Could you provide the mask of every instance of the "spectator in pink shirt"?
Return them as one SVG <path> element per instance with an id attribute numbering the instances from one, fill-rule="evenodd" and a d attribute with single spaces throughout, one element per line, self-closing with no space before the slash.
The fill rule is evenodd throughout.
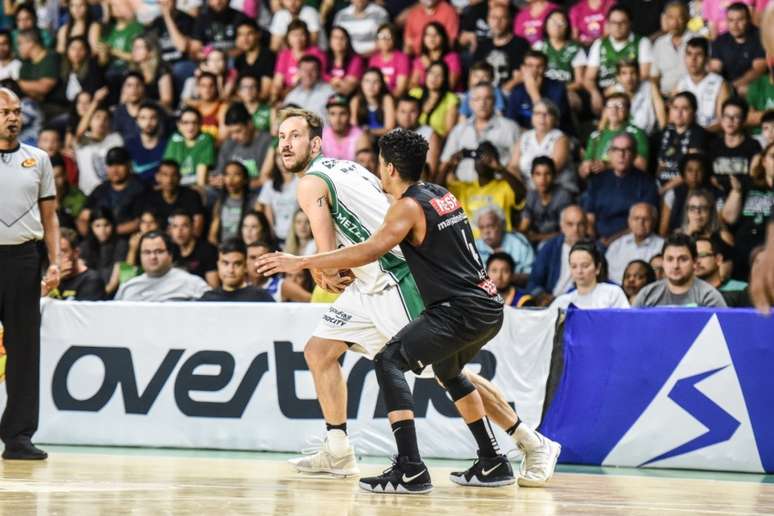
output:
<path id="1" fill-rule="evenodd" d="M 407 92 L 408 86 L 408 82 L 410 70 L 409 58 L 402 52 L 396 49 L 395 45 L 397 41 L 397 32 L 395 27 L 391 24 L 384 24 L 377 30 L 377 50 L 370 58 L 368 64 L 369 68 L 379 68 L 382 72 L 386 83 L 392 95 L 398 98 Z"/>
<path id="2" fill-rule="evenodd" d="M 607 11 L 614 5 L 616 0 L 580 0 L 569 10 L 569 15 L 572 29 L 573 39 L 588 47 L 597 39 L 604 35 L 604 29 Z"/>
<path id="3" fill-rule="evenodd" d="M 719 35 L 724 33 L 728 30 L 726 18 L 726 12 L 729 5 L 740 2 L 749 6 L 752 14 L 754 10 L 760 8 L 761 11 L 767 5 L 767 0 L 703 0 L 702 7 L 702 14 L 710 29 L 710 39 L 714 39 Z"/>
<path id="4" fill-rule="evenodd" d="M 298 81 L 298 64 L 300 59 L 306 55 L 312 55 L 318 58 L 323 65 L 323 69 L 327 69 L 327 57 L 318 47 L 310 45 L 310 35 L 306 23 L 300 20 L 293 20 L 288 26 L 286 41 L 287 47 L 279 52 L 275 66 L 275 71 L 272 88 L 272 101 L 281 100 L 290 89 L 295 86 Z"/>
<path id="5" fill-rule="evenodd" d="M 514 34 L 525 38 L 531 45 L 543 38 L 544 24 L 545 20 L 550 12 L 559 8 L 557 4 L 543 0 L 528 0 L 527 4 L 517 15 L 514 21 Z"/>
<path id="6" fill-rule="evenodd" d="M 462 72 L 460 56 L 455 52 L 450 51 L 450 43 L 443 25 L 437 22 L 430 22 L 425 27 L 422 38 L 421 55 L 413 59 L 410 88 L 424 86 L 426 70 L 432 62 L 443 60 L 449 68 L 451 89 L 456 91 Z"/>
<path id="7" fill-rule="evenodd" d="M 364 61 L 353 49 L 350 36 L 347 30 L 339 26 L 334 26 L 331 31 L 329 38 L 328 63 L 325 69 L 324 80 L 328 82 L 337 93 L 348 97 L 356 90 L 364 71 Z"/>
<path id="8" fill-rule="evenodd" d="M 459 34 L 459 17 L 455 8 L 443 0 L 420 0 L 418 4 L 408 10 L 404 32 L 404 51 L 408 54 L 416 56 L 421 52 L 422 35 L 425 27 L 429 22 L 434 21 L 441 23 L 445 28 L 450 41 L 456 41 Z"/>

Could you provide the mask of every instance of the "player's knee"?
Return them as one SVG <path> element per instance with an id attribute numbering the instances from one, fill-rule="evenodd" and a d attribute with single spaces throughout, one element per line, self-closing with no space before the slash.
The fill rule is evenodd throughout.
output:
<path id="1" fill-rule="evenodd" d="M 304 357 L 307 364 L 311 369 L 323 368 L 338 360 L 346 349 L 346 345 L 343 345 L 344 349 L 335 342 L 322 339 L 318 339 L 313 337 L 307 343 L 304 349 Z"/>
<path id="2" fill-rule="evenodd" d="M 471 393 L 475 390 L 475 386 L 470 381 L 464 373 L 460 373 L 456 376 L 448 379 L 443 379 L 441 381 L 454 402 L 458 401 Z"/>
<path id="3" fill-rule="evenodd" d="M 374 358 L 374 368 L 378 371 L 396 370 L 402 373 L 411 370 L 410 366 L 401 350 L 401 343 L 398 341 L 390 341 Z"/>

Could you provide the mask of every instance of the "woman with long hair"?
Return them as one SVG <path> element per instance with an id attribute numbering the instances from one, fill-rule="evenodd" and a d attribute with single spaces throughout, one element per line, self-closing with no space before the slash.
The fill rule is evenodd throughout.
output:
<path id="1" fill-rule="evenodd" d="M 240 162 L 234 160 L 227 163 L 224 168 L 223 175 L 223 189 L 214 206 L 208 241 L 215 246 L 228 239 L 240 237 L 243 214 L 250 210 L 249 175 L 247 168 Z"/>
<path id="2" fill-rule="evenodd" d="M 682 225 L 676 231 L 694 238 L 699 236 L 711 238 L 718 246 L 718 251 L 724 256 L 724 263 L 720 266 L 725 278 L 729 276 L 732 264 L 731 259 L 735 250 L 735 240 L 733 234 L 725 228 L 718 213 L 716 198 L 709 190 L 701 189 L 696 189 L 687 194 L 685 201 L 684 215 Z"/>
<path id="3" fill-rule="evenodd" d="M 685 217 L 685 206 L 687 195 L 694 190 L 702 189 L 712 192 L 716 198 L 722 193 L 713 186 L 711 180 L 711 167 L 705 155 L 694 153 L 686 154 L 681 160 L 679 168 L 681 180 L 679 184 L 665 193 L 662 198 L 662 202 L 659 229 L 659 235 L 665 236 L 680 227 Z"/>
<path id="4" fill-rule="evenodd" d="M 286 240 L 284 250 L 288 253 L 299 256 L 306 256 L 316 253 L 316 247 L 310 224 L 309 219 L 303 211 L 299 209 L 294 215 L 292 224 Z"/>
<path id="5" fill-rule="evenodd" d="M 67 42 L 64 57 L 61 61 L 60 80 L 65 86 L 65 94 L 68 101 L 73 102 L 82 91 L 92 94 L 105 85 L 104 69 L 92 57 L 92 50 L 90 44 L 84 36 L 74 36 Z"/>
<path id="6" fill-rule="evenodd" d="M 586 62 L 586 54 L 581 44 L 573 40 L 569 18 L 566 12 L 562 10 L 555 10 L 546 17 L 545 25 L 544 38 L 536 42 L 532 47 L 546 54 L 548 61 L 545 76 L 552 79 L 565 83 L 569 102 L 572 109 L 577 112 L 583 107 L 579 93 L 583 88 L 583 79 Z"/>
<path id="7" fill-rule="evenodd" d="M 357 88 L 359 82 L 362 77 L 365 66 L 363 59 L 354 51 L 349 33 L 344 27 L 336 26 L 331 29 L 329 40 L 329 47 L 327 53 L 328 61 L 322 78 L 327 81 L 336 93 L 349 97 Z"/>
<path id="8" fill-rule="evenodd" d="M 605 282 L 606 278 L 604 260 L 595 243 L 589 240 L 582 240 L 573 245 L 569 253 L 569 259 L 570 273 L 575 285 L 575 289 L 559 296 L 552 302 L 551 306 L 557 308 L 566 308 L 571 304 L 583 309 L 616 308 L 629 308 L 630 304 L 623 290 L 619 286 Z"/>
<path id="9" fill-rule="evenodd" d="M 425 83 L 426 72 L 431 63 L 442 60 L 447 65 L 449 72 L 449 88 L 455 91 L 458 86 L 462 72 L 462 67 L 459 54 L 451 50 L 451 45 L 446 31 L 443 25 L 438 22 L 428 22 L 423 31 L 420 55 L 413 60 L 410 87 L 422 87 Z"/>
<path id="10" fill-rule="evenodd" d="M 391 24 L 387 23 L 380 26 L 377 31 L 377 51 L 369 58 L 368 68 L 377 68 L 381 70 L 389 90 L 396 99 L 407 92 L 410 70 L 410 62 L 409 57 L 397 48 L 398 40 L 397 28 Z"/>
<path id="11" fill-rule="evenodd" d="M 146 97 L 158 101 L 160 105 L 171 112 L 174 102 L 174 86 L 171 71 L 167 65 L 161 62 L 159 48 L 154 41 L 147 37 L 140 37 L 135 39 L 132 45 L 131 58 L 128 69 L 140 72 L 144 79 Z"/>
<path id="12" fill-rule="evenodd" d="M 428 66 L 425 85 L 420 88 L 413 88 L 409 94 L 419 99 L 421 104 L 421 111 L 419 121 L 420 125 L 429 125 L 441 138 L 445 138 L 457 122 L 458 114 L 459 97 L 450 90 L 448 66 L 442 61 L 437 61 Z"/>
<path id="13" fill-rule="evenodd" d="M 283 99 L 286 95 L 298 82 L 298 64 L 301 58 L 307 55 L 312 55 L 318 58 L 322 65 L 322 70 L 327 69 L 327 56 L 316 46 L 311 43 L 311 36 L 306 24 L 301 20 L 292 20 L 288 26 L 285 38 L 288 46 L 279 52 L 275 65 L 275 71 L 272 86 L 272 104 Z"/>
<path id="14" fill-rule="evenodd" d="M 298 209 L 298 204 L 296 198 L 298 179 L 297 175 L 286 171 L 283 166 L 280 154 L 272 150 L 267 156 L 267 160 L 271 158 L 274 165 L 271 170 L 269 180 L 265 181 L 258 198 L 257 202 L 280 241 L 287 239 L 291 229 L 294 215 Z"/>
<path id="15" fill-rule="evenodd" d="M 246 246 L 258 242 L 265 242 L 273 248 L 278 248 L 277 238 L 273 230 L 272 226 L 265 213 L 258 211 L 252 210 L 245 213 L 241 223 L 240 235 Z"/>
<path id="16" fill-rule="evenodd" d="M 351 121 L 352 125 L 361 127 L 374 137 L 379 137 L 393 129 L 396 125 L 395 114 L 395 100 L 390 94 L 381 71 L 377 68 L 369 68 L 363 76 L 358 91 L 350 102 Z"/>
<path id="17" fill-rule="evenodd" d="M 98 272 L 106 285 L 106 293 L 112 295 L 118 287 L 117 276 L 114 271 L 119 263 L 125 260 L 128 252 L 128 245 L 126 240 L 117 237 L 113 213 L 109 210 L 99 207 L 89 212 L 88 234 L 79 247 L 81 257 L 89 268 Z"/>
<path id="18" fill-rule="evenodd" d="M 91 48 L 95 48 L 100 41 L 101 37 L 101 26 L 98 20 L 94 19 L 89 4 L 87 0 L 68 0 L 67 9 L 69 20 L 65 24 L 61 26 L 57 32 L 56 52 L 64 56 L 68 42 L 73 38 L 79 36 L 86 38 Z"/>

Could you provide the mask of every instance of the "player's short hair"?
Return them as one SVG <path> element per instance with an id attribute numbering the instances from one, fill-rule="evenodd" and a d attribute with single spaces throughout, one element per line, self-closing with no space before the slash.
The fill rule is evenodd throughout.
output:
<path id="1" fill-rule="evenodd" d="M 662 248 L 662 255 L 664 255 L 668 247 L 683 247 L 687 248 L 693 260 L 696 260 L 697 256 L 697 252 L 695 243 L 691 238 L 691 237 L 683 233 L 674 233 L 668 236 L 665 241 Z"/>
<path id="2" fill-rule="evenodd" d="M 719 251 L 717 242 L 709 236 L 699 235 L 695 237 L 694 236 L 693 241 L 694 245 L 697 246 L 698 242 L 706 242 L 710 244 L 711 252 L 714 255 L 721 254 Z M 698 255 L 698 248 L 697 253 Z"/>
<path id="3" fill-rule="evenodd" d="M 180 169 L 179 163 L 175 160 L 171 159 L 163 159 L 159 164 L 159 169 L 163 166 L 172 168 L 178 175 L 178 176 L 181 174 Z"/>
<path id="4" fill-rule="evenodd" d="M 312 111 L 294 107 L 286 107 L 279 112 L 279 124 L 281 125 L 286 120 L 290 118 L 297 117 L 303 118 L 306 122 L 310 133 L 310 139 L 317 137 L 322 138 L 323 123 L 320 117 Z"/>
<path id="5" fill-rule="evenodd" d="M 681 98 L 685 99 L 690 105 L 693 111 L 696 112 L 698 109 L 698 102 L 695 95 L 688 91 L 681 91 L 673 96 L 671 99 L 671 102 L 674 102 L 676 99 Z"/>
<path id="6" fill-rule="evenodd" d="M 486 262 L 486 270 L 488 271 L 492 263 L 499 261 L 503 261 L 507 263 L 512 271 L 515 270 L 515 262 L 511 255 L 505 252 L 500 251 L 492 253 Z"/>
<path id="7" fill-rule="evenodd" d="M 177 247 L 174 243 L 171 238 L 166 232 L 159 230 L 154 230 L 143 234 L 140 238 L 138 245 L 138 249 L 141 250 L 143 242 L 148 239 L 161 238 L 165 246 L 166 251 L 171 255 L 175 254 L 177 250 Z"/>
<path id="8" fill-rule="evenodd" d="M 387 163 L 392 163 L 397 170 L 400 177 L 404 180 L 414 182 L 419 180 L 423 171 L 429 144 L 420 134 L 397 127 L 381 137 L 378 143 L 381 157 Z"/>
<path id="9" fill-rule="evenodd" d="M 193 224 L 193 218 L 192 214 L 188 211 L 182 208 L 177 208 L 170 213 L 168 220 L 172 220 L 175 217 L 184 217 L 188 219 L 189 223 Z"/>
<path id="10" fill-rule="evenodd" d="M 247 247 L 241 239 L 237 238 L 230 238 L 221 243 L 218 249 L 219 254 L 240 253 L 241 255 L 246 256 L 247 250 L 246 252 Z"/>
<path id="11" fill-rule="evenodd" d="M 418 109 L 421 109 L 421 100 L 416 97 L 410 95 L 406 93 L 400 96 L 397 100 L 396 106 L 402 102 L 406 102 L 414 104 Z"/>
<path id="12" fill-rule="evenodd" d="M 696 37 L 689 39 L 685 46 L 689 47 L 703 50 L 705 56 L 709 54 L 709 42 L 707 38 L 703 37 Z"/>

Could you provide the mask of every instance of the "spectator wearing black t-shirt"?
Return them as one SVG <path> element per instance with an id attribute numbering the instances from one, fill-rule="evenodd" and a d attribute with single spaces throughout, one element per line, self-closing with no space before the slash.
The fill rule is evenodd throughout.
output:
<path id="1" fill-rule="evenodd" d="M 175 90 L 179 94 L 186 79 L 192 76 L 197 65 L 187 57 L 187 51 L 194 30 L 195 20 L 188 14 L 176 8 L 176 0 L 159 0 L 161 14 L 146 28 L 146 34 L 154 36 L 158 43 L 160 50 L 160 57 L 163 62 L 170 66 L 175 84 Z"/>
<path id="2" fill-rule="evenodd" d="M 474 62 L 487 61 L 494 69 L 494 85 L 508 93 L 522 80 L 520 68 L 524 60 L 525 53 L 530 50 L 530 45 L 526 40 L 513 34 L 513 24 L 509 6 L 500 4 L 494 4 L 488 8 L 487 22 L 491 30 L 491 37 L 485 38 L 479 41 L 473 58 Z"/>
<path id="3" fill-rule="evenodd" d="M 202 235 L 204 226 L 204 216 L 205 212 L 200 194 L 185 186 L 180 185 L 181 178 L 179 166 L 175 160 L 163 160 L 155 174 L 156 188 L 148 193 L 143 200 L 143 209 L 152 211 L 158 216 L 162 230 L 166 230 L 170 219 L 173 214 L 182 211 L 190 215 L 192 222 L 193 236 L 198 237 Z"/>
<path id="4" fill-rule="evenodd" d="M 721 123 L 722 133 L 716 139 L 710 147 L 709 155 L 715 176 L 721 178 L 735 175 L 740 176 L 748 175 L 753 157 L 761 151 L 761 147 L 758 141 L 746 134 L 744 127 L 748 111 L 748 106 L 743 100 L 736 98 L 730 98 L 723 103 L 721 113 Z"/>
<path id="5" fill-rule="evenodd" d="M 705 154 L 709 136 L 708 133 L 696 123 L 697 99 L 691 92 L 680 92 L 674 96 L 670 102 L 668 115 L 669 122 L 666 128 L 662 131 L 658 148 L 656 178 L 662 191 L 668 190 L 679 184 L 679 167 L 683 157 L 690 153 Z"/>
<path id="6" fill-rule="evenodd" d="M 193 39 L 190 46 L 190 53 L 201 60 L 205 57 L 202 53 L 204 46 L 211 46 L 224 52 L 230 57 L 234 57 L 240 53 L 235 44 L 237 26 L 246 19 L 245 15 L 229 6 L 229 0 L 208 0 L 207 5 L 196 19 L 193 32 Z"/>
<path id="7" fill-rule="evenodd" d="M 758 29 L 752 25 L 748 6 L 740 1 L 729 6 L 726 13 L 728 28 L 728 32 L 717 37 L 712 44 L 711 51 L 710 71 L 720 74 L 733 85 L 739 95 L 745 96 L 749 84 L 767 71 L 765 53 L 761 44 Z"/>
<path id="8" fill-rule="evenodd" d="M 80 252 L 78 248 L 78 234 L 70 228 L 61 228 L 60 233 L 61 279 L 59 286 L 47 294 L 51 298 L 84 301 L 95 301 L 105 299 L 105 283 L 98 272 L 89 268 L 80 257 Z"/>
<path id="9" fill-rule="evenodd" d="M 178 264 L 181 268 L 190 273 L 204 278 L 211 287 L 216 288 L 219 283 L 217 272 L 217 249 L 205 240 L 194 236 L 192 217 L 187 211 L 177 209 L 170 215 L 168 225 L 168 232 L 173 242 L 178 246 L 180 253 Z"/>
<path id="10" fill-rule="evenodd" d="M 631 14 L 631 24 L 632 32 L 643 37 L 649 37 L 661 31 L 661 17 L 666 5 L 674 0 L 617 0 L 616 4 L 626 7 Z M 682 0 L 687 4 L 687 0 Z"/>
<path id="11" fill-rule="evenodd" d="M 112 294 L 118 286 L 117 277 L 114 273 L 118 264 L 126 259 L 128 251 L 128 244 L 126 239 L 117 237 L 115 230 L 116 226 L 111 210 L 103 208 L 98 208 L 90 212 L 88 223 L 88 232 L 85 240 L 79 244 L 79 254 L 88 268 L 97 272 L 105 285 L 105 290 L 108 295 Z"/>
<path id="12" fill-rule="evenodd" d="M 87 199 L 86 204 L 81 216 L 88 219 L 92 211 L 100 208 L 111 211 L 115 224 L 115 233 L 120 236 L 127 236 L 135 232 L 140 224 L 138 218 L 141 207 L 140 202 L 145 193 L 145 188 L 138 178 L 133 176 L 131 170 L 131 159 L 126 149 L 119 147 L 113 147 L 108 152 L 106 158 L 106 171 L 107 179 L 93 190 Z"/>
<path id="13" fill-rule="evenodd" d="M 260 302 L 274 302 L 274 298 L 266 290 L 247 284 L 247 264 L 245 243 L 238 239 L 230 239 L 221 244 L 218 251 L 217 273 L 221 286 L 205 293 L 199 301 Z"/>
<path id="14" fill-rule="evenodd" d="M 138 134 L 125 140 L 125 146 L 132 160 L 132 165 L 134 172 L 146 186 L 152 186 L 155 175 L 160 165 L 167 143 L 167 139 L 163 132 L 163 114 L 159 106 L 150 101 L 145 101 L 140 106 L 137 116 L 136 122 L 139 130 Z"/>
<path id="15" fill-rule="evenodd" d="M 247 19 L 238 24 L 236 31 L 236 48 L 240 53 L 234 61 L 234 67 L 240 76 L 249 75 L 255 77 L 259 82 L 259 99 L 263 101 L 268 100 L 271 90 L 271 84 L 273 77 L 276 57 L 269 47 L 261 46 L 261 34 L 257 25 L 254 21 Z"/>
<path id="16" fill-rule="evenodd" d="M 491 37 L 491 30 L 487 21 L 489 8 L 489 4 L 495 5 L 494 0 L 482 0 L 482 1 L 471 3 L 463 9 L 460 15 L 460 35 L 458 39 L 460 46 L 469 49 L 471 53 L 475 52 L 478 42 Z"/>
<path id="17" fill-rule="evenodd" d="M 731 190 L 722 209 L 721 215 L 724 221 L 731 226 L 735 238 L 734 253 L 735 251 L 733 278 L 740 280 L 747 280 L 749 272 L 749 259 L 751 251 L 757 246 L 764 243 L 767 227 L 774 211 L 774 143 L 770 143 L 762 153 L 762 159 L 752 170 L 750 176 L 730 176 Z"/>

